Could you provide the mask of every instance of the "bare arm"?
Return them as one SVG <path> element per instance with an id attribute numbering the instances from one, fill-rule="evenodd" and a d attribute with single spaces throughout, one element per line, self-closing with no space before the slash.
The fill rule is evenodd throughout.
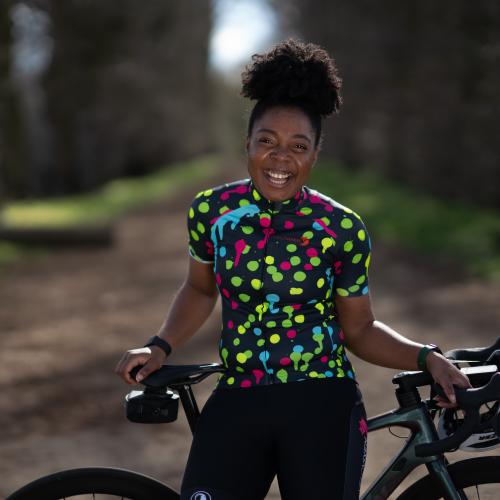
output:
<path id="1" fill-rule="evenodd" d="M 341 326 L 345 336 L 347 348 L 360 358 L 371 363 L 390 368 L 409 370 L 418 370 L 417 359 L 419 351 L 423 346 L 404 337 L 383 323 L 376 320 L 373 313 L 369 296 L 358 297 L 344 297 L 336 296 L 336 305 Z M 467 377 L 438 353 L 433 352 L 428 355 L 426 360 L 428 369 L 436 382 L 442 386 L 450 401 L 455 402 L 453 384 L 462 387 L 470 387 Z"/>
<path id="2" fill-rule="evenodd" d="M 188 276 L 176 295 L 172 303 L 164 321 L 157 334 L 157 335 L 168 341 L 174 350 L 187 341 L 201 327 L 212 311 L 217 300 L 217 292 L 212 265 L 201 263 L 190 257 Z M 134 349 L 126 352 L 117 365 L 115 372 L 129 384 L 136 384 L 130 375 L 130 371 L 136 366 L 144 365 L 137 375 L 138 382 L 154 371 L 161 367 L 166 358 L 164 351 L 156 346 Z"/>

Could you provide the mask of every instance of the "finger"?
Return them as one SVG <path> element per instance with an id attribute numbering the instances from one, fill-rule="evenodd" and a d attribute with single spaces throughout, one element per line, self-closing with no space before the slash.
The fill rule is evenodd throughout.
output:
<path id="1" fill-rule="evenodd" d="M 131 375 L 130 373 L 132 369 L 145 363 L 147 363 L 147 359 L 140 357 L 135 357 L 128 360 L 123 369 L 122 376 L 127 383 L 133 385 L 137 383 Z"/>
<path id="2" fill-rule="evenodd" d="M 141 369 L 136 376 L 136 382 L 140 382 L 150 374 L 155 371 L 159 368 L 158 364 L 150 360 Z"/>
<path id="3" fill-rule="evenodd" d="M 447 382 L 446 384 L 441 384 L 443 388 L 444 392 L 450 403 L 454 405 L 456 404 L 456 399 L 455 392 L 453 386 L 451 382 Z"/>

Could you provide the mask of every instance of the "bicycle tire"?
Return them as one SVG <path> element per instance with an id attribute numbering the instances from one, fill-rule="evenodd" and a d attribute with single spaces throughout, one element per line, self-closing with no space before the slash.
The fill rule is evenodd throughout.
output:
<path id="1" fill-rule="evenodd" d="M 64 470 L 38 479 L 26 485 L 9 496 L 6 500 L 57 500 L 69 498 L 79 495 L 90 495 L 94 494 L 108 495 L 105 499 L 109 499 L 109 495 L 115 495 L 117 498 L 135 500 L 180 500 L 180 495 L 169 487 L 153 478 L 127 470 L 103 467 L 93 467 Z M 99 497 L 92 496 L 97 500 Z"/>
<path id="2" fill-rule="evenodd" d="M 496 456 L 488 456 L 463 460 L 452 464 L 448 466 L 448 470 L 457 489 L 463 490 L 472 487 L 497 484 L 494 495 L 480 496 L 481 499 L 486 498 L 490 499 L 499 498 L 500 492 L 500 457 Z M 435 483 L 434 478 L 429 475 L 427 475 L 416 482 L 412 485 L 399 496 L 397 500 L 437 500 L 443 498 L 439 485 Z M 479 498 L 474 493 L 475 496 L 470 498 Z"/>

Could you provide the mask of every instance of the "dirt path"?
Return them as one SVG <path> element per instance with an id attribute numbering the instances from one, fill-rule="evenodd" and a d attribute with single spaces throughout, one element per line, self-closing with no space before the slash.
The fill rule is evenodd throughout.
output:
<path id="1" fill-rule="evenodd" d="M 169 426 L 142 426 L 128 423 L 123 415 L 122 400 L 128 389 L 112 372 L 124 349 L 139 345 L 157 329 L 187 267 L 186 239 L 184 225 L 186 205 L 199 186 L 172 199 L 124 218 L 117 226 L 118 244 L 111 249 L 60 252 L 25 263 L 12 265 L 0 274 L 0 332 L 2 344 L 2 360 L 0 364 L 1 416 L 0 467 L 0 498 L 28 481 L 63 468 L 97 465 L 116 466 L 140 471 L 178 487 L 189 448 L 189 431 L 183 417 Z M 435 342 L 445 347 L 486 345 L 500 333 L 500 288 L 460 278 L 455 268 L 376 243 L 371 287 L 377 316 L 406 335 L 423 342 Z M 377 413 L 395 406 L 390 371 L 354 360 L 369 414 Z M 216 345 L 218 324 L 216 313 L 187 346 L 172 356 L 172 363 L 217 361 Z M 401 445 L 399 441 L 384 431 L 370 438 L 365 483 L 374 477 L 384 458 Z M 207 397 L 214 381 L 208 379 L 197 391 L 202 401 Z M 277 499 L 279 495 L 274 484 L 268 498 Z M 241 172 L 229 173 L 229 180 L 241 176 Z"/>

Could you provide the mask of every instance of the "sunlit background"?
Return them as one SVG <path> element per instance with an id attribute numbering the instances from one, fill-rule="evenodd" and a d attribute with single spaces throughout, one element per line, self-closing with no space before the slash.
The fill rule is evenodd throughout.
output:
<path id="1" fill-rule="evenodd" d="M 440 343 L 444 348 L 485 345 L 498 335 L 500 319 L 500 13 L 497 2 L 477 0 L 346 2 L 339 0 L 147 0 L 0 0 L 0 338 L 2 346 L 0 413 L 6 420 L 0 445 L 0 498 L 29 480 L 61 468 L 98 464 L 135 468 L 178 486 L 189 445 L 189 433 L 183 419 L 161 431 L 125 423 L 120 402 L 126 390 L 112 372 L 118 356 L 156 331 L 186 269 L 185 210 L 196 191 L 245 176 L 245 122 L 252 105 L 240 96 L 240 74 L 253 55 L 290 36 L 322 45 L 336 59 L 343 82 L 344 103 L 339 115 L 325 121 L 321 157 L 310 183 L 363 215 L 375 245 L 372 279 L 373 300 L 382 319 L 419 341 Z M 355 361 L 370 413 L 394 406 L 389 372 Z M 199 334 L 173 358 L 173 362 L 201 362 L 217 359 L 218 317 L 214 316 Z M 386 441 L 375 441 L 375 447 L 389 453 Z M 368 467 L 365 481 L 375 476 L 373 464 Z M 209 394 L 211 382 L 202 389 L 202 399 Z M 276 485 L 268 498 L 279 498 Z"/>

